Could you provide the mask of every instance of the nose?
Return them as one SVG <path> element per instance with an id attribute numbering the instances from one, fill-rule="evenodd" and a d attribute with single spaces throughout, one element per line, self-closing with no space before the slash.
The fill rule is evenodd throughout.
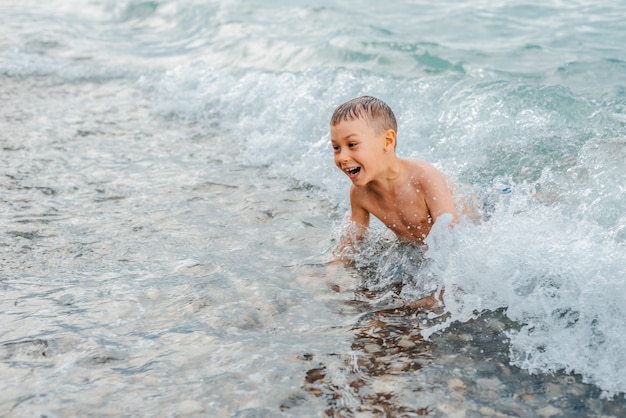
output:
<path id="1" fill-rule="evenodd" d="M 346 150 L 342 147 L 336 155 L 336 161 L 339 162 L 346 162 L 348 159 L 348 154 Z"/>

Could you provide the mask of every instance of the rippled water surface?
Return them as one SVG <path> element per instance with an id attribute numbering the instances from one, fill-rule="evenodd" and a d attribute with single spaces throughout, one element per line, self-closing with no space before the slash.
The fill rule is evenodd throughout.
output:
<path id="1" fill-rule="evenodd" d="M 444 2 L 394 1 L 385 4 L 316 2 L 159 0 L 155 1 L 60 0 L 51 2 L 5 1 L 0 6 L 0 360 L 0 416 L 374 416 L 625 416 L 626 322 L 626 132 L 625 2 Z M 437 224 L 423 249 L 398 242 L 376 224 L 353 269 L 328 265 L 346 215 L 349 181 L 333 166 L 327 123 L 334 106 L 361 93 L 379 96 L 393 106 L 399 121 L 398 153 L 403 157 L 427 159 L 458 184 L 460 196 L 485 202 L 482 222 L 467 219 L 451 231 Z M 433 287 L 445 287 L 445 306 L 431 313 L 408 307 Z"/>

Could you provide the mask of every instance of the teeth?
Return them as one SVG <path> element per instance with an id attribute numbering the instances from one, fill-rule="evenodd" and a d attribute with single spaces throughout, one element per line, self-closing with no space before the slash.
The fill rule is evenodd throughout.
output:
<path id="1" fill-rule="evenodd" d="M 355 174 L 361 169 L 358 167 L 353 167 L 355 168 L 351 168 L 344 170 L 348 173 L 351 174 Z"/>

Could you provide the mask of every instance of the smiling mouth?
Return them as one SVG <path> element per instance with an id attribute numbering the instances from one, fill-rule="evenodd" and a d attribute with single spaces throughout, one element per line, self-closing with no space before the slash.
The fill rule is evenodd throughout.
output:
<path id="1" fill-rule="evenodd" d="M 361 169 L 360 167 L 355 167 L 353 168 L 345 169 L 345 171 L 348 175 L 353 176 L 359 173 Z"/>

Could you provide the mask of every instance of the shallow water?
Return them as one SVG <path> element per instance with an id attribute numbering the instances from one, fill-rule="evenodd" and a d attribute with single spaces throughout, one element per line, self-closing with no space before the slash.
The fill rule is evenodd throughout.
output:
<path id="1" fill-rule="evenodd" d="M 350 8 L 328 2 L 180 1 L 5 2 L 0 7 L 0 250 L 0 316 L 0 412 L 7 416 L 179 416 L 625 416 L 626 230 L 625 170 L 626 32 L 622 23 L 626 4 L 484 2 L 394 2 L 384 7 L 362 2 Z M 407 247 L 376 226 L 354 269 L 327 268 L 347 210 L 348 181 L 333 166 L 326 123 L 335 105 L 361 93 L 380 96 L 394 108 L 400 124 L 398 151 L 402 156 L 427 159 L 451 176 L 466 194 L 484 197 L 490 206 L 481 223 L 466 220 L 452 231 L 436 224 L 425 248 Z M 404 306 L 435 287 L 445 287 L 445 308 L 431 314 Z"/>
<path id="2" fill-rule="evenodd" d="M 7 214 L 3 228 L 3 347 L 3 410 L 18 415 L 48 414 L 81 415 L 102 408 L 103 414 L 174 414 L 181 408 L 229 413 L 245 405 L 252 407 L 268 404 L 278 395 L 290 391 L 305 367 L 292 359 L 303 350 L 335 348 L 342 332 L 332 330 L 341 322 L 334 313 L 294 283 L 296 267 L 328 245 L 328 205 L 294 182 L 267 177 L 262 170 L 237 164 L 228 156 L 230 146 L 188 124 L 149 117 L 139 107 L 98 109 L 91 97 L 117 96 L 120 86 L 83 84 L 71 89 L 46 86 L 46 97 L 32 95 L 19 106 L 25 120 L 3 143 L 6 160 L 3 205 Z M 42 83 L 7 80 L 11 93 L 25 97 Z M 45 135 L 39 133 L 39 117 L 31 116 L 44 107 L 50 120 L 61 120 L 62 131 L 47 125 Z M 142 118 L 149 119 L 150 131 L 140 130 Z M 129 120 L 135 125 L 132 130 L 125 127 Z"/>

